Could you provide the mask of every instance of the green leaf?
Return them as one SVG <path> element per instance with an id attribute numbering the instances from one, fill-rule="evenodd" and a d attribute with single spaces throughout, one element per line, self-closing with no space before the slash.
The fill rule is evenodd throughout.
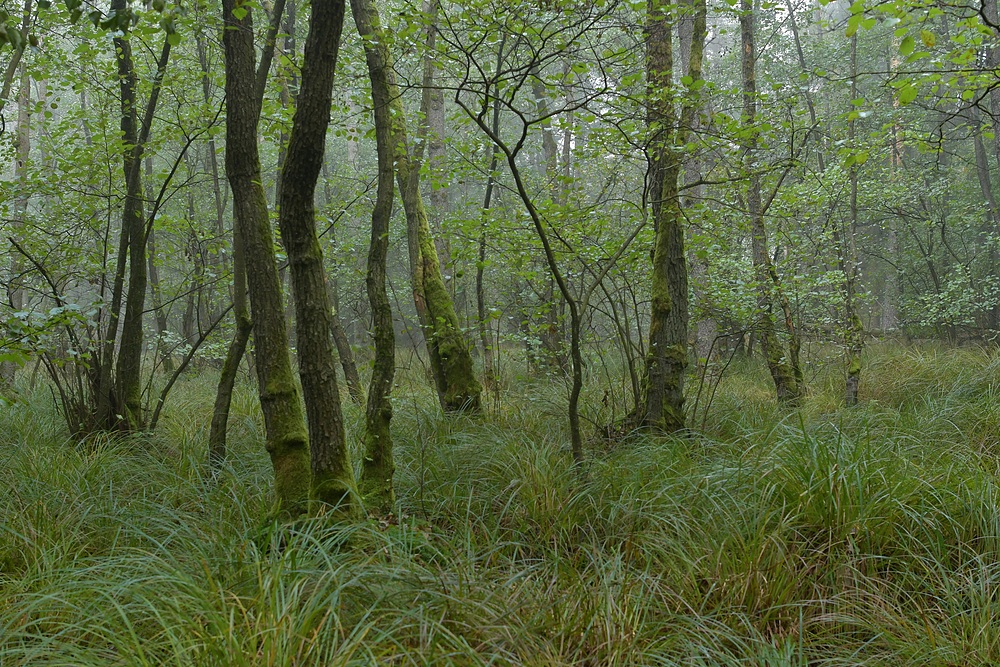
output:
<path id="1" fill-rule="evenodd" d="M 921 38 L 924 44 L 927 48 L 931 48 L 935 46 L 936 42 L 936 36 L 931 32 L 927 30 L 921 30 Z"/>
<path id="2" fill-rule="evenodd" d="M 180 33 L 175 32 L 168 34 L 167 39 L 168 43 L 173 47 L 179 46 L 182 40 Z"/>
<path id="3" fill-rule="evenodd" d="M 912 84 L 908 83 L 899 91 L 898 100 L 901 105 L 906 105 L 915 100 L 918 91 Z"/>
<path id="4" fill-rule="evenodd" d="M 900 43 L 899 51 L 901 55 L 906 56 L 913 52 L 914 48 L 914 40 L 912 36 L 908 36 Z"/>
<path id="5" fill-rule="evenodd" d="M 240 21 L 244 19 L 248 13 L 246 8 L 240 6 L 238 7 L 234 7 L 232 11 L 232 15 L 236 20 Z"/>

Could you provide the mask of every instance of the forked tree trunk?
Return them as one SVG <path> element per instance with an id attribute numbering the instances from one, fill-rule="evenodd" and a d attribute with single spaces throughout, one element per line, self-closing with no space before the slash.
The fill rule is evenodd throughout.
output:
<path id="1" fill-rule="evenodd" d="M 141 400 L 141 368 L 143 341 L 143 318 L 147 284 L 146 244 L 147 239 L 140 165 L 155 111 L 163 75 L 168 62 L 171 46 L 169 40 L 165 38 L 157 66 L 156 76 L 140 129 L 136 105 L 136 93 L 137 83 L 128 36 L 121 36 L 114 39 L 120 86 L 122 131 L 125 144 L 123 155 L 126 191 L 122 220 L 122 234 L 128 238 L 128 286 L 115 377 L 117 404 L 115 412 L 108 416 L 109 421 L 118 422 L 120 427 L 126 430 L 142 429 L 143 423 Z M 123 0 L 115 0 L 110 7 L 119 11 L 126 10 Z"/>
<path id="2" fill-rule="evenodd" d="M 315 188 L 322 168 L 327 127 L 329 123 L 332 89 L 345 11 L 344 0 L 313 0 L 302 66 L 301 82 L 281 178 L 279 221 L 282 240 L 288 254 L 294 300 L 299 371 L 305 400 L 310 443 L 313 499 L 337 508 L 337 513 L 348 518 L 360 512 L 356 484 L 347 446 L 338 386 L 332 331 L 332 310 L 327 290 L 323 256 L 315 223 Z"/>
<path id="3" fill-rule="evenodd" d="M 410 154 L 407 136 L 406 120 L 401 96 L 396 82 L 387 40 L 373 0 L 352 0 L 351 4 L 356 24 L 363 39 L 366 56 L 372 58 L 386 74 L 387 97 L 390 101 L 397 184 L 401 191 L 411 242 L 411 272 L 414 277 L 414 296 L 418 311 L 425 309 L 426 314 L 422 322 L 440 401 L 444 411 L 478 412 L 481 407 L 481 387 L 474 373 L 470 350 L 461 329 L 453 302 L 443 281 L 436 249 L 419 189 L 419 153 Z"/>
<path id="4" fill-rule="evenodd" d="M 290 516 L 307 511 L 310 488 L 310 461 L 307 430 L 290 359 L 286 323 L 258 151 L 257 134 L 260 104 L 254 68 L 255 54 L 252 9 L 236 0 L 223 0 L 223 15 L 225 26 L 223 37 L 226 64 L 227 130 L 226 171 L 233 193 L 235 224 L 243 243 L 248 268 L 248 285 L 253 318 L 253 331 L 256 354 L 255 362 L 260 400 L 265 423 L 266 445 L 275 474 L 275 487 L 279 511 Z M 238 5 L 241 11 L 240 19 L 233 14 Z"/>

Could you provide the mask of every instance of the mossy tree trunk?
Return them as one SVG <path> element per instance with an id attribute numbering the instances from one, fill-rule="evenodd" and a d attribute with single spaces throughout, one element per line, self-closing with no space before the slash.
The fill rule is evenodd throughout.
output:
<path id="1" fill-rule="evenodd" d="M 757 310 L 756 333 L 760 341 L 770 373 L 775 384 L 777 397 L 780 402 L 795 403 L 802 395 L 802 382 L 793 328 L 791 332 L 793 342 L 787 355 L 776 331 L 773 309 L 775 300 L 781 300 L 779 278 L 768 252 L 763 203 L 761 196 L 761 175 L 755 161 L 758 146 L 756 121 L 757 111 L 757 98 L 755 69 L 756 53 L 754 42 L 754 15 L 753 0 L 741 0 L 740 26 L 741 38 L 741 68 L 743 88 L 743 117 L 746 138 L 743 144 L 746 168 L 750 173 L 746 199 L 751 235 L 751 256 L 757 288 Z M 793 327 L 790 309 L 786 309 L 786 326 Z"/>
<path id="2" fill-rule="evenodd" d="M 366 58 L 372 87 L 378 166 L 377 196 L 372 215 L 371 236 L 367 267 L 366 286 L 374 323 L 375 358 L 367 399 L 364 443 L 365 449 L 361 488 L 366 504 L 384 514 L 391 511 L 395 501 L 393 484 L 394 464 L 390 426 L 392 407 L 389 396 L 395 371 L 395 343 L 391 308 L 386 289 L 386 270 L 389 230 L 394 194 L 394 154 L 390 92 L 386 63 L 375 56 L 374 49 L 366 49 Z M 378 20 L 369 14 L 370 5 L 352 0 L 354 17 L 359 29 L 364 32 L 362 26 L 374 24 Z"/>
<path id="3" fill-rule="evenodd" d="M 671 21 L 667 11 L 669 4 L 658 0 L 650 0 L 647 21 L 647 50 L 648 122 L 653 134 L 651 138 L 650 195 L 655 233 L 651 293 L 652 301 L 644 391 L 645 405 L 644 425 L 666 432 L 678 431 L 685 427 L 684 402 L 684 377 L 688 360 L 688 280 L 684 244 L 684 232 L 678 185 L 682 164 L 676 147 L 686 145 L 688 131 L 695 120 L 694 82 L 700 81 L 705 35 L 705 2 L 696 3 L 687 72 L 693 83 L 678 118 L 674 109 L 672 75 L 673 63 Z"/>
<path id="4" fill-rule="evenodd" d="M 444 410 L 478 412 L 481 408 L 481 387 L 475 375 L 469 346 L 461 329 L 453 302 L 444 282 L 437 253 L 419 188 L 420 148 L 410 153 L 405 114 L 384 32 L 377 9 L 371 0 L 352 0 L 352 7 L 359 32 L 364 40 L 365 53 L 386 73 L 387 96 L 389 100 L 392 126 L 392 138 L 397 184 L 400 189 L 411 239 L 411 273 L 414 278 L 414 295 L 417 308 L 425 312 L 422 323 L 440 401 Z"/>
<path id="5" fill-rule="evenodd" d="M 332 89 L 345 11 L 345 0 L 313 0 L 301 73 L 301 83 L 281 177 L 279 220 L 282 240 L 288 254 L 294 300 L 299 371 L 305 400 L 310 443 L 313 499 L 338 508 L 338 513 L 349 518 L 359 511 L 356 483 L 347 447 L 339 393 L 331 320 L 333 314 L 327 290 L 323 257 L 315 222 L 315 189 L 322 166 L 330 114 Z"/>
<path id="6" fill-rule="evenodd" d="M 265 423 L 266 445 L 275 472 L 275 488 L 279 512 L 295 516 L 307 510 L 310 487 L 310 461 L 307 431 L 290 360 L 281 287 L 279 280 L 258 151 L 257 130 L 261 104 L 257 79 L 266 77 L 267 70 L 263 65 L 255 76 L 255 53 L 252 9 L 242 3 L 240 17 L 233 15 L 239 0 L 223 0 L 227 111 L 226 120 L 226 169 L 233 195 L 236 232 L 242 237 L 247 264 L 254 269 L 248 272 L 248 288 L 252 312 L 256 368 L 260 401 Z"/>

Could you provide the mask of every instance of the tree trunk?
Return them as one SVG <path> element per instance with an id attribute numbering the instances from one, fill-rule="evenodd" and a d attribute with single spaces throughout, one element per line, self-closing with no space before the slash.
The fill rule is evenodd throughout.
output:
<path id="1" fill-rule="evenodd" d="M 481 387 L 475 376 L 469 347 L 461 330 L 453 302 L 443 281 L 436 249 L 419 189 L 420 148 L 412 156 L 409 152 L 405 115 L 387 44 L 377 9 L 372 0 L 352 0 L 351 5 L 358 30 L 365 41 L 366 57 L 372 58 L 386 73 L 387 95 L 393 122 L 393 138 L 397 184 L 401 191 L 411 245 L 411 271 L 414 277 L 414 296 L 418 311 L 425 309 L 426 315 L 422 322 L 442 408 L 446 411 L 478 412 L 481 407 Z"/>
<path id="2" fill-rule="evenodd" d="M 348 517 L 359 513 L 356 484 L 347 446 L 341 408 L 332 335 L 332 310 L 327 291 L 323 256 L 315 223 L 315 189 L 322 166 L 330 114 L 332 89 L 345 11 L 344 0 L 313 0 L 302 67 L 301 82 L 285 159 L 281 172 L 279 223 L 282 240 L 288 256 L 294 299 L 299 370 L 306 407 L 312 467 L 312 499 L 337 508 L 339 514 Z"/>
<path id="3" fill-rule="evenodd" d="M 696 106 L 691 90 L 682 106 L 680 118 L 676 117 L 671 97 L 673 61 L 670 20 L 664 3 L 654 0 L 650 2 L 647 23 L 647 81 L 649 101 L 648 121 L 653 132 L 651 150 L 650 193 L 655 233 L 651 293 L 652 298 L 645 380 L 645 412 L 642 424 L 668 433 L 685 428 L 684 401 L 684 380 L 688 359 L 688 281 L 684 242 L 684 233 L 678 186 L 681 164 L 676 148 L 686 145 L 688 132 L 694 121 Z M 687 76 L 694 82 L 700 80 L 706 28 L 704 1 L 696 4 L 689 51 Z"/>
<path id="4" fill-rule="evenodd" d="M 236 329 L 224 360 L 215 400 L 209 438 L 209 461 L 212 469 L 217 471 L 225 459 L 228 421 L 235 382 L 240 363 L 245 353 L 252 327 L 252 323 L 247 303 L 247 282 L 245 254 L 242 240 L 238 229 L 234 228 L 233 245 L 233 301 Z"/>
<path id="5" fill-rule="evenodd" d="M 26 68 L 22 67 L 17 102 L 16 155 L 15 178 L 19 185 L 20 192 L 16 205 L 16 212 L 19 225 L 25 225 L 28 205 L 28 189 L 25 182 L 27 162 L 30 154 L 30 79 Z M 10 279 L 7 285 L 7 293 L 8 301 L 15 313 L 23 309 L 25 292 L 20 278 L 22 263 L 21 254 L 14 252 L 11 256 Z M 15 379 L 17 364 L 12 361 L 0 362 L 0 395 L 10 391 Z"/>
<path id="6" fill-rule="evenodd" d="M 360 406 L 364 404 L 364 393 L 351 345 L 340 319 L 340 307 L 338 295 L 338 282 L 335 275 L 328 282 L 329 294 L 332 308 L 331 321 L 331 330 L 350 395 L 353 402 Z M 322 171 L 325 203 L 328 207 L 332 199 L 329 183 L 327 179 L 327 164 L 324 160 Z M 330 225 L 331 244 L 333 241 L 334 225 Z"/>
<path id="7" fill-rule="evenodd" d="M 121 125 L 125 146 L 123 155 L 126 189 L 122 220 L 122 234 L 128 236 L 128 284 L 115 378 L 118 405 L 110 418 L 122 428 L 129 430 L 141 429 L 143 425 L 141 401 L 141 367 L 143 343 L 143 317 L 147 283 L 146 245 L 147 239 L 140 165 L 153 118 L 164 72 L 168 62 L 171 45 L 168 39 L 164 39 L 156 75 L 141 128 L 139 127 L 136 103 L 137 82 L 131 52 L 131 45 L 127 36 L 114 37 L 121 99 Z M 113 10 L 125 11 L 124 0 L 115 0 L 111 6 Z"/>
<path id="8" fill-rule="evenodd" d="M 374 323 L 375 356 L 366 409 L 365 448 L 361 487 L 366 504 L 384 514 L 391 512 L 395 501 L 393 482 L 394 464 L 390 428 L 392 407 L 389 397 L 395 372 L 394 333 L 390 303 L 386 290 L 386 267 L 390 224 L 394 193 L 394 148 L 392 130 L 391 101 L 389 97 L 388 72 L 370 48 L 366 56 L 372 88 L 378 161 L 378 179 L 376 200 L 372 215 L 371 237 L 367 269 L 366 286 Z M 365 21 L 363 10 L 355 14 Z"/>
<path id="9" fill-rule="evenodd" d="M 480 237 L 478 247 L 478 257 L 476 275 L 476 295 L 479 336 L 483 351 L 483 378 L 487 388 L 497 386 L 497 371 L 495 367 L 494 352 L 490 327 L 491 318 L 486 311 L 486 305 L 484 281 L 484 272 L 486 264 L 487 236 L 487 223 L 492 203 L 496 171 L 499 164 L 499 148 L 494 144 L 492 148 L 489 172 L 485 189 Z M 493 104 L 491 126 L 494 134 L 498 136 L 500 121 L 500 99 L 496 97 Z M 503 48 L 506 40 L 502 39 L 498 52 L 497 75 L 502 67 Z"/>
<path id="10" fill-rule="evenodd" d="M 754 44 L 754 15 L 753 0 L 741 0 L 741 12 L 740 16 L 743 112 L 746 133 L 747 137 L 744 141 L 745 167 L 750 173 L 746 201 L 751 231 L 752 260 L 757 288 L 757 311 L 756 333 L 764 353 L 767 364 L 776 388 L 777 397 L 780 402 L 795 403 L 801 396 L 791 353 L 787 356 L 777 335 L 773 317 L 774 280 L 777 276 L 768 253 L 763 204 L 761 197 L 761 177 L 754 158 L 758 143 L 756 135 L 757 98 L 755 70 L 756 52 Z"/>
<path id="11" fill-rule="evenodd" d="M 266 445 L 275 473 L 275 486 L 279 512 L 295 516 L 307 510 L 310 487 L 310 462 L 308 436 L 290 360 L 282 297 L 258 151 L 257 128 L 260 111 L 260 98 L 254 69 L 255 51 L 251 8 L 241 4 L 242 18 L 234 16 L 238 0 L 223 0 L 227 111 L 226 122 L 226 170 L 233 194 L 236 233 L 242 238 L 248 267 L 248 286 L 252 311 L 255 358 L 259 394 L 265 425 Z"/>
<path id="12" fill-rule="evenodd" d="M 850 169 L 850 219 L 848 228 L 845 232 L 845 243 L 838 244 L 844 278 L 845 318 L 845 340 L 847 375 L 845 390 L 845 401 L 848 406 L 855 406 L 858 402 L 862 368 L 863 330 L 862 322 L 856 311 L 856 283 L 858 268 L 856 237 L 858 222 L 858 167 L 855 162 Z M 851 36 L 850 66 L 851 72 L 851 99 L 857 99 L 857 34 Z M 855 120 L 848 120 L 848 138 L 851 148 L 855 148 Z"/>

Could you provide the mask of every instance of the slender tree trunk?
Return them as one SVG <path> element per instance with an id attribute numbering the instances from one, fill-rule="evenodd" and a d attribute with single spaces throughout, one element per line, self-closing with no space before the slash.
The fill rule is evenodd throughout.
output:
<path id="1" fill-rule="evenodd" d="M 30 79 L 26 68 L 22 67 L 17 102 L 16 155 L 15 178 L 19 185 L 20 194 L 17 200 L 15 209 L 21 225 L 25 224 L 28 206 L 28 188 L 26 184 L 26 170 L 30 152 Z M 7 295 L 10 306 L 16 313 L 24 308 L 25 293 L 20 276 L 22 269 L 22 259 L 20 253 L 14 252 L 11 256 L 10 279 L 7 285 Z M 11 390 L 15 379 L 17 364 L 11 361 L 0 362 L 0 395 Z"/>
<path id="2" fill-rule="evenodd" d="M 741 0 L 741 12 L 740 16 L 743 110 L 746 138 L 743 144 L 746 168 L 750 173 L 746 201 L 751 230 L 752 261 L 758 290 L 756 332 L 775 386 L 779 401 L 793 403 L 800 398 L 800 390 L 791 356 L 786 354 L 776 332 L 773 313 L 774 286 L 773 279 L 777 277 L 767 249 L 767 239 L 761 195 L 761 177 L 755 159 L 758 146 L 756 121 L 757 115 L 757 98 L 755 68 L 756 52 L 754 41 L 754 13 L 753 0 Z"/>
<path id="3" fill-rule="evenodd" d="M 246 263 L 242 239 L 237 229 L 234 229 L 233 244 L 233 301 L 236 329 L 224 360 L 220 376 L 214 407 L 209 439 L 209 457 L 212 470 L 218 470 L 226 456 L 227 428 L 234 386 L 240 363 L 245 353 L 250 334 L 253 328 L 247 303 L 247 286 Z"/>
<path id="4" fill-rule="evenodd" d="M 372 215 L 371 237 L 367 268 L 366 286 L 374 323 L 375 356 L 366 409 L 365 448 L 361 487 L 366 504 L 384 514 L 392 511 L 395 499 L 393 484 L 394 464 L 390 428 L 392 406 L 389 399 L 395 370 L 395 343 L 391 308 L 386 289 L 386 268 L 390 222 L 394 195 L 394 146 L 392 132 L 391 101 L 388 95 L 390 88 L 385 64 L 369 49 L 366 56 L 372 88 L 378 161 L 378 179 L 376 200 Z"/>
<path id="5" fill-rule="evenodd" d="M 856 309 L 856 283 L 858 268 L 856 237 L 858 222 L 858 167 L 855 162 L 850 169 L 850 219 L 848 228 L 845 232 L 846 244 L 837 244 L 841 248 L 842 266 L 844 278 L 845 316 L 845 344 L 847 360 L 847 375 L 845 391 L 845 401 L 849 407 L 857 404 L 860 387 L 862 367 L 863 335 L 863 326 Z M 851 36 L 850 66 L 851 72 L 851 99 L 857 99 L 857 34 Z M 855 149 L 855 121 L 848 120 L 848 139 L 851 149 Z"/>
<path id="6" fill-rule="evenodd" d="M 543 357 L 539 360 L 549 369 L 557 369 L 565 373 L 569 368 L 563 348 L 563 340 L 560 324 L 560 308 L 563 304 L 555 282 L 549 274 L 544 301 L 541 307 L 543 320 L 538 336 Z M 542 130 L 542 162 L 539 166 L 539 170 L 553 201 L 559 201 L 562 193 L 559 184 L 559 170 L 558 157 L 559 149 L 551 119 L 547 117 L 548 113 L 547 94 L 544 81 L 533 71 L 532 80 L 532 90 L 537 116 L 546 118 L 540 123 Z"/>
<path id="7" fill-rule="evenodd" d="M 247 286 L 246 263 L 242 240 L 234 224 L 232 247 L 232 258 L 233 284 L 232 293 L 235 329 L 222 366 L 215 399 L 209 437 L 209 460 L 211 469 L 216 472 L 226 458 L 228 421 L 235 384 L 240 364 L 245 354 L 252 328 L 252 322 L 247 302 Z M 217 232 L 221 239 L 225 234 L 225 216 L 228 190 L 223 188 L 219 176 L 216 141 L 213 136 L 207 141 L 209 167 L 211 172 L 217 220 Z M 202 89 L 204 102 L 209 105 L 211 99 L 211 84 L 207 45 L 202 34 L 197 33 L 197 47 L 202 76 Z M 228 269 L 224 253 L 221 265 L 223 273 Z"/>
<path id="8" fill-rule="evenodd" d="M 220 176 L 217 156 L 218 152 L 215 137 L 211 135 L 206 143 L 207 151 L 207 166 L 211 175 L 216 217 L 215 233 L 218 239 L 223 239 L 226 235 L 225 223 L 227 203 L 227 192 L 222 186 Z M 199 31 L 196 35 L 196 44 L 202 76 L 202 91 L 205 104 L 209 105 L 212 100 L 211 82 L 207 46 L 203 35 Z M 223 248 L 219 253 L 216 261 L 217 269 L 217 274 L 224 275 L 229 272 L 229 264 L 226 252 Z"/>
<path id="9" fill-rule="evenodd" d="M 168 62 L 171 46 L 169 40 L 165 39 L 157 67 L 156 77 L 140 128 L 136 104 L 137 82 L 131 52 L 131 45 L 127 36 L 114 37 L 121 101 L 121 125 L 125 146 L 123 156 L 126 190 L 122 221 L 122 234 L 128 237 L 128 285 L 115 377 L 118 405 L 113 417 L 120 427 L 129 430 L 141 429 L 143 425 L 141 402 L 141 367 L 143 343 L 143 317 L 147 283 L 146 244 L 147 239 L 140 166 L 155 111 L 163 75 Z M 125 11 L 125 0 L 115 0 L 111 6 L 113 10 Z"/>
<path id="10" fill-rule="evenodd" d="M 327 291 L 323 256 L 315 223 L 315 189 L 322 166 L 330 114 L 332 89 L 345 11 L 344 0 L 313 0 L 302 68 L 301 83 L 281 178 L 279 221 L 282 240 L 288 255 L 294 298 L 299 369 L 305 401 L 311 454 L 313 499 L 338 508 L 340 515 L 351 516 L 359 513 L 356 482 L 347 447 L 338 386 L 332 331 L 332 309 Z"/>
<path id="11" fill-rule="evenodd" d="M 310 460 L 307 431 L 290 360 L 286 323 L 258 151 L 257 132 L 261 98 L 254 68 L 255 54 L 252 9 L 241 4 L 242 16 L 238 19 L 232 11 L 237 8 L 237 0 L 224 0 L 223 11 L 225 26 L 223 37 L 226 64 L 227 130 L 226 170 L 233 194 L 236 233 L 242 238 L 248 268 L 248 285 L 253 318 L 255 362 L 260 400 L 265 423 L 266 445 L 274 469 L 277 500 L 281 513 L 296 515 L 307 510 L 310 487 Z M 266 78 L 266 67 L 260 68 Z"/>
<path id="12" fill-rule="evenodd" d="M 838 267 L 842 276 L 841 289 L 845 304 L 843 325 L 847 376 L 845 387 L 846 405 L 856 405 L 860 378 L 862 332 L 860 318 L 856 315 L 854 277 L 857 265 L 855 239 L 857 224 L 857 164 L 850 167 L 851 192 L 850 197 L 850 227 L 846 231 L 846 243 L 835 220 L 831 225 L 838 262 Z M 811 71 L 807 65 L 798 30 L 793 5 L 787 1 L 790 25 L 801 71 L 808 76 Z M 798 356 L 798 336 L 794 333 L 790 347 L 790 356 L 797 383 L 801 392 L 803 382 Z M 856 99 L 856 36 L 852 36 L 851 67 L 851 99 Z M 825 173 L 826 161 L 819 130 L 814 129 L 819 171 Z M 813 128 L 819 128 L 816 107 L 811 93 L 807 86 L 805 96 Z M 791 306 L 782 294 L 782 305 L 786 318 L 786 327 L 791 321 Z M 854 147 L 854 121 L 849 121 L 848 131 L 850 144 Z M 836 209 L 834 204 L 827 214 L 824 226 L 828 225 Z M 772 281 L 780 294 L 780 285 L 772 266 Z"/>
<path id="13" fill-rule="evenodd" d="M 479 412 L 481 387 L 475 376 L 469 347 L 461 330 L 452 300 L 443 281 L 438 258 L 419 188 L 420 148 L 411 155 L 409 151 L 405 115 L 387 44 L 377 9 L 372 0 L 352 0 L 351 5 L 358 30 L 365 41 L 366 57 L 372 57 L 386 73 L 387 95 L 393 120 L 393 138 L 397 185 L 401 192 L 411 240 L 411 267 L 414 278 L 415 303 L 418 309 L 426 308 L 425 337 L 443 410 Z"/>
<path id="14" fill-rule="evenodd" d="M 338 282 L 335 275 L 329 281 L 329 296 L 333 310 L 331 316 L 331 330 L 348 388 L 352 401 L 359 405 L 364 405 L 364 394 L 353 351 L 340 319 L 340 307 L 338 293 Z M 327 164 L 324 160 L 322 173 L 324 188 L 325 205 L 329 206 L 332 199 L 329 183 L 327 179 Z M 333 234 L 333 225 L 331 225 L 331 238 Z"/>
<path id="15" fill-rule="evenodd" d="M 709 273 L 708 261 L 702 256 L 692 255 L 689 250 L 689 272 L 693 282 L 692 291 L 696 300 L 698 314 L 694 335 L 696 356 L 699 363 L 707 364 L 715 346 L 718 333 L 718 323 L 713 313 L 714 308 L 704 285 Z M 684 195 L 682 199 L 682 210 L 693 211 L 702 203 L 704 187 L 701 183 L 703 158 L 696 154 L 687 157 L 683 166 Z M 695 32 L 698 8 L 691 0 L 683 0 L 682 5 L 685 10 L 678 23 L 678 31 L 681 61 L 681 72 L 686 73 L 690 68 L 690 60 Z M 697 133 L 701 126 L 701 116 L 706 106 L 705 101 L 699 98 L 692 114 L 692 124 L 687 130 L 692 133 Z"/>
<path id="16" fill-rule="evenodd" d="M 499 165 L 499 148 L 494 144 L 492 148 L 489 172 L 485 189 L 480 237 L 478 247 L 478 257 L 476 275 L 476 295 L 479 336 L 483 351 L 483 377 L 486 388 L 495 387 L 497 383 L 493 345 L 489 329 L 492 319 L 487 312 L 484 281 L 484 272 L 486 264 L 487 238 L 487 224 L 492 203 L 496 172 Z M 495 96 L 492 111 L 491 127 L 494 134 L 499 135 L 500 115 L 500 100 Z M 503 48 L 507 40 L 503 37 L 499 49 L 496 76 L 499 76 L 503 61 Z"/>

